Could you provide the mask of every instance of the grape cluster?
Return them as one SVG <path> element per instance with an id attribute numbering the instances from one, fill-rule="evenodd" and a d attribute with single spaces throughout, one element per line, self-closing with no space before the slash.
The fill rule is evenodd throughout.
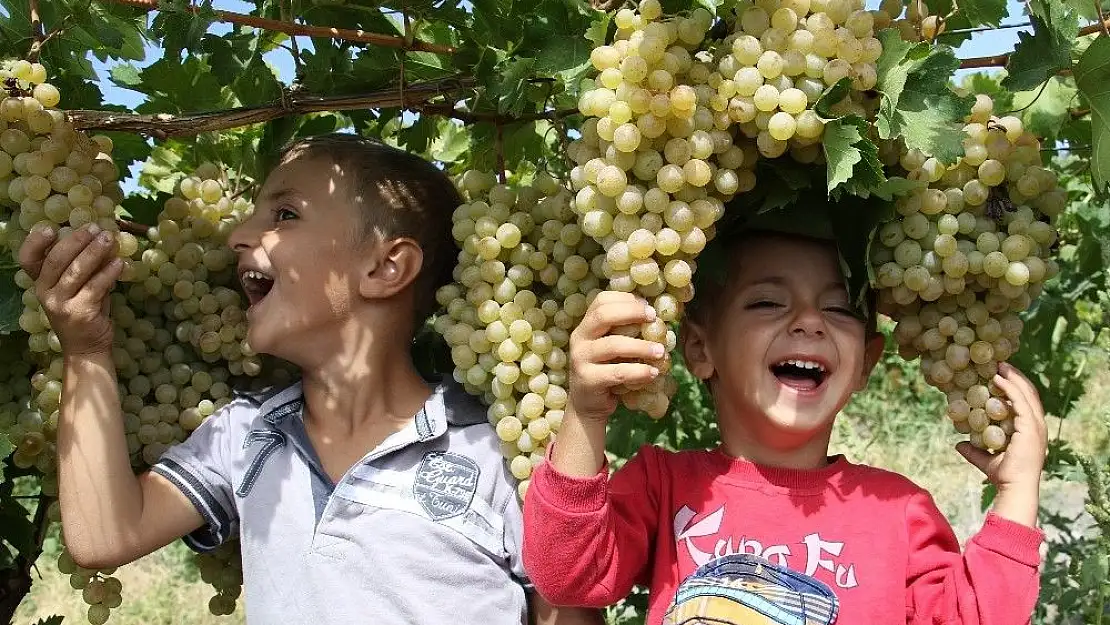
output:
<path id="1" fill-rule="evenodd" d="M 542 460 L 545 447 L 559 427 L 567 400 L 567 351 L 570 332 L 582 318 L 590 301 L 601 290 L 601 246 L 583 233 L 570 208 L 571 194 L 548 174 L 538 173 L 531 185 L 499 185 L 491 174 L 470 170 L 461 175 L 456 184 L 466 201 L 454 211 L 452 234 L 461 246 L 452 284 L 442 287 L 436 297 L 447 312 L 433 322 L 450 347 L 455 379 L 486 403 L 490 422 L 494 424 L 513 475 L 520 480 L 522 497 L 533 468 Z"/>
<path id="2" fill-rule="evenodd" d="M 223 544 L 213 551 L 195 555 L 194 560 L 203 581 L 213 586 L 217 593 L 209 600 L 209 609 L 212 614 L 218 616 L 229 615 L 233 613 L 242 590 L 243 579 L 240 544 L 238 540 L 232 540 Z"/>
<path id="3" fill-rule="evenodd" d="M 3 98 L 0 102 L 0 246 L 13 260 L 30 229 L 42 225 L 56 229 L 60 239 L 91 222 L 116 236 L 118 254 L 126 263 L 120 283 L 109 298 L 115 333 L 112 355 L 116 365 L 128 448 L 136 470 L 154 463 L 169 446 L 181 441 L 206 418 L 231 399 L 231 385 L 257 379 L 263 364 L 245 343 L 246 323 L 231 252 L 226 248 L 227 237 L 237 222 L 254 208 L 247 200 L 234 196 L 223 171 L 207 163 L 182 180 L 153 227 L 143 235 L 120 231 L 116 213 L 121 195 L 118 169 L 111 159 L 112 143 L 107 137 L 89 137 L 75 130 L 61 111 L 54 109 L 61 96 L 46 80 L 46 69 L 37 63 L 5 62 L 0 69 Z M 15 446 L 14 465 L 41 471 L 42 493 L 48 497 L 57 497 L 56 435 L 62 386 L 61 346 L 35 294 L 31 278 L 21 270 L 14 275 L 25 307 L 18 321 L 28 339 L 0 338 L 0 430 Z M 64 551 L 58 566 L 85 595 L 90 623 L 103 623 L 121 600 L 119 582 L 109 572 L 80 569 Z M 220 574 L 213 609 L 228 614 L 235 605 L 234 581 L 241 573 Z M 271 383 L 287 383 L 290 371 L 276 368 Z M 50 501 L 48 519 L 59 520 L 57 501 Z M 229 557 L 226 569 L 236 569 Z"/>
<path id="4" fill-rule="evenodd" d="M 81 590 L 84 602 L 88 605 L 87 618 L 91 625 L 103 625 L 109 618 L 111 610 L 119 607 L 122 603 L 122 585 L 119 579 L 112 576 L 116 569 L 92 570 L 83 568 L 78 566 L 67 551 L 63 549 L 57 560 L 58 571 L 69 576 L 71 586 L 76 590 Z"/>
<path id="5" fill-rule="evenodd" d="M 608 289 L 639 294 L 656 310 L 657 320 L 640 328 L 625 328 L 620 331 L 664 344 L 669 354 L 677 339 L 666 324 L 680 320 L 683 305 L 693 297 L 692 277 L 696 267 L 695 259 L 714 234 L 714 226 L 723 214 L 726 200 L 755 186 L 754 165 L 760 153 L 751 141 L 736 142 L 731 131 L 737 120 L 726 96 L 732 82 L 717 72 L 706 36 L 714 20 L 705 9 L 694 9 L 688 16 L 664 19 L 658 0 L 643 0 L 636 11 L 624 8 L 614 16 L 618 28 L 613 43 L 593 49 L 590 60 L 599 75 L 582 93 L 578 108 L 586 117 L 580 137 L 568 146 L 568 155 L 575 164 L 568 177 L 575 194 L 572 206 L 583 232 L 599 242 L 605 251 L 600 263 Z M 644 389 L 623 389 L 622 404 L 656 418 L 664 416 L 676 384 L 665 374 Z M 669 357 L 653 364 L 666 373 L 669 369 Z"/>
<path id="6" fill-rule="evenodd" d="M 873 12 L 865 10 L 863 0 L 761 0 L 739 8 L 733 34 L 726 37 L 718 51 L 716 90 L 711 101 L 718 107 L 724 106 L 745 137 L 754 138 L 761 154 L 774 159 L 789 151 L 796 160 L 807 163 L 817 162 L 823 158 L 821 147 L 824 123 L 813 107 L 826 89 L 847 77 L 851 82 L 850 96 L 833 107 L 840 114 L 855 113 L 865 117 L 864 97 L 877 83 L 876 63 L 882 52 L 880 41 L 874 37 L 876 20 Z"/>
<path id="7" fill-rule="evenodd" d="M 990 98 L 980 95 L 965 127 L 964 156 L 949 166 L 916 150 L 901 150 L 896 161 L 911 179 L 926 183 L 924 187 L 900 199 L 895 206 L 899 217 L 880 228 L 872 255 L 880 297 L 880 310 L 897 321 L 894 335 L 904 359 L 920 358 L 927 381 L 948 394 L 948 416 L 975 446 L 993 451 L 1004 449 L 1014 429 L 1011 407 L 992 382 L 1000 362 L 1006 361 L 1019 347 L 1023 323 L 1018 314 L 1027 309 L 1059 267 L 1049 255 L 1058 236 L 1051 223 L 1066 205 L 1066 192 L 1058 187 L 1055 173 L 1041 166 L 1040 143 L 1016 117 L 994 117 Z"/>
<path id="8" fill-rule="evenodd" d="M 946 25 L 943 16 L 937 15 L 930 15 L 929 8 L 924 0 L 910 0 L 908 4 L 901 0 L 882 0 L 878 10 L 873 12 L 876 30 L 887 28 L 894 28 L 898 30 L 900 36 L 904 41 L 917 42 L 924 40 L 931 41 L 945 32 Z"/>

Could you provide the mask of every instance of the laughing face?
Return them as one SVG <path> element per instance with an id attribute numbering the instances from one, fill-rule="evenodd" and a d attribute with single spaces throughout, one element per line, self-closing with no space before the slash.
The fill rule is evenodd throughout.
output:
<path id="1" fill-rule="evenodd" d="M 834 246 L 795 237 L 761 236 L 751 238 L 733 253 L 730 279 L 718 301 L 720 307 L 710 311 L 704 324 L 686 324 L 686 362 L 694 374 L 711 382 L 724 436 L 731 430 L 739 432 L 744 439 L 784 449 L 801 444 L 831 430 L 832 420 L 854 391 L 861 387 L 882 350 L 882 336 L 866 337 L 865 324 L 850 305 Z"/>
<path id="2" fill-rule="evenodd" d="M 249 322 L 248 341 L 256 352 L 275 355 L 301 365 L 307 350 L 327 350 L 328 329 L 339 327 L 350 315 L 358 300 L 358 284 L 369 243 L 358 242 L 360 223 L 357 208 L 348 201 L 343 172 L 324 159 L 299 156 L 293 151 L 269 177 L 260 191 L 254 214 L 236 229 L 228 242 L 238 256 L 238 269 L 241 282 L 250 304 L 247 314 Z"/>

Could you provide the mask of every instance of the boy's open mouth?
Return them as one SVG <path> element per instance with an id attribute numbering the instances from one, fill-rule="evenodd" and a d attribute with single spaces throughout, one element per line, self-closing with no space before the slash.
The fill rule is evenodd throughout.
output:
<path id="1" fill-rule="evenodd" d="M 274 284 L 273 278 L 260 271 L 251 269 L 242 271 L 240 275 L 241 284 L 251 306 L 255 305 L 263 299 L 270 291 Z"/>
<path id="2" fill-rule="evenodd" d="M 770 370 L 782 384 L 800 391 L 811 391 L 819 387 L 828 376 L 827 368 L 822 364 L 816 361 L 797 359 L 787 359 L 771 366 Z"/>

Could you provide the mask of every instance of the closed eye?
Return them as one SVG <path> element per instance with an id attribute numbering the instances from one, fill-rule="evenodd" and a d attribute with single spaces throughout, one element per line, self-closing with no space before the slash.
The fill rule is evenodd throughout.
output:
<path id="1" fill-rule="evenodd" d="M 862 315 L 857 311 L 853 309 L 849 308 L 841 307 L 830 307 L 825 310 L 839 315 L 843 315 L 851 317 L 857 319 L 863 319 Z"/>
<path id="2" fill-rule="evenodd" d="M 775 308 L 783 306 L 776 302 L 771 301 L 767 300 L 761 300 L 754 302 L 750 303 L 747 307 L 748 309 L 767 308 Z"/>

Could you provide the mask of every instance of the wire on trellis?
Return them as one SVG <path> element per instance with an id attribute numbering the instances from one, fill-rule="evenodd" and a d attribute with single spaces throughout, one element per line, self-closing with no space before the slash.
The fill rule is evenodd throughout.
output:
<path id="1" fill-rule="evenodd" d="M 226 11 L 216 10 L 214 13 L 216 21 L 231 23 L 284 33 L 291 35 L 339 39 L 352 42 L 365 43 L 408 50 L 430 52 L 440 54 L 454 54 L 455 47 L 420 41 L 407 42 L 404 37 L 340 28 L 303 25 Z M 102 0 L 132 6 L 149 11 L 159 10 L 159 0 Z M 197 8 L 190 5 L 189 10 L 197 12 Z"/>

